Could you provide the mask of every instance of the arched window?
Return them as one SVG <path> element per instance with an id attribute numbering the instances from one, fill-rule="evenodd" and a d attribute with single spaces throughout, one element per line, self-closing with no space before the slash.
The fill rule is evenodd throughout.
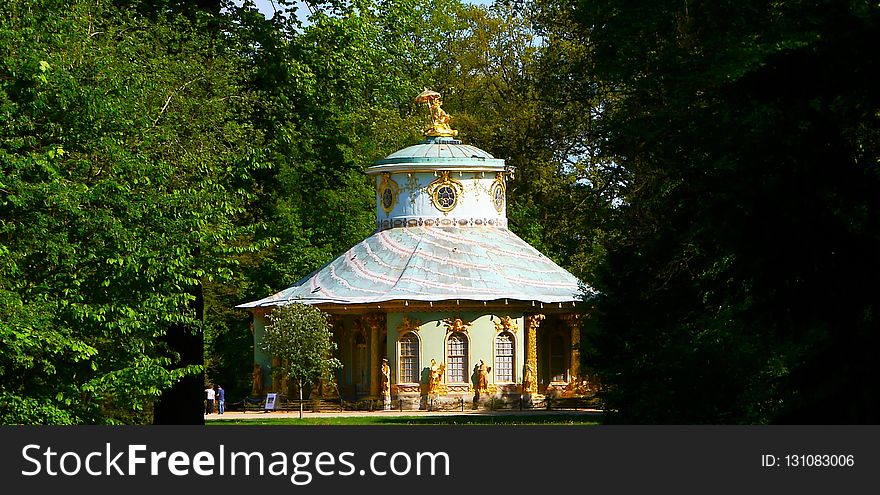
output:
<path id="1" fill-rule="evenodd" d="M 468 380 L 468 342 L 466 335 L 457 331 L 448 337 L 447 344 L 447 381 L 453 383 L 466 383 Z"/>
<path id="2" fill-rule="evenodd" d="M 511 332 L 504 331 L 497 335 L 495 341 L 495 376 L 497 381 L 502 382 L 512 382 L 515 380 L 514 373 L 514 341 Z"/>
<path id="3" fill-rule="evenodd" d="M 419 344 L 418 337 L 414 332 L 409 332 L 399 339 L 399 383 L 419 383 Z"/>

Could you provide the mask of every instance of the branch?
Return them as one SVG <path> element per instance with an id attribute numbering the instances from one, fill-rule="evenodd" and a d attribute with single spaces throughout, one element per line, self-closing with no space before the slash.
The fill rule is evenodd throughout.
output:
<path id="1" fill-rule="evenodd" d="M 188 82 L 184 84 L 172 92 L 168 97 L 165 103 L 154 121 L 153 126 L 154 127 L 156 126 L 161 116 L 165 112 L 169 105 L 174 95 L 178 92 L 183 90 L 189 85 L 193 83 L 204 79 L 204 77 L 199 77 Z"/>

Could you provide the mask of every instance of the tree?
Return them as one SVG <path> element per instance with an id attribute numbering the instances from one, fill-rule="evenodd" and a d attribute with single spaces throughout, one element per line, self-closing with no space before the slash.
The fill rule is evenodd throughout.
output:
<path id="1" fill-rule="evenodd" d="M 614 181 L 608 182 L 603 172 L 607 164 L 597 154 L 589 129 L 597 103 L 594 93 L 577 93 L 561 69 L 583 51 L 574 43 L 547 43 L 554 33 L 536 24 L 535 8 L 523 8 L 520 2 L 496 2 L 491 7 L 451 3 L 444 9 L 438 9 L 431 22 L 444 28 L 428 46 L 440 46 L 431 59 L 430 74 L 433 88 L 443 93 L 445 105 L 464 141 L 485 149 L 517 171 L 508 184 L 507 213 L 511 230 L 584 280 L 592 280 L 592 269 L 599 254 L 606 224 L 601 223 L 614 196 Z M 580 215 L 559 215 L 560 211 L 578 211 Z"/>
<path id="2" fill-rule="evenodd" d="M 0 4 L 0 38 L 11 54 L 0 61 L 0 218 L 0 423 L 58 424 L 151 422 L 154 403 L 176 384 L 186 381 L 191 392 L 175 409 L 193 423 L 202 420 L 198 405 L 201 377 L 202 290 L 206 282 L 229 279 L 239 254 L 251 249 L 250 231 L 236 222 L 250 199 L 251 171 L 260 167 L 254 150 L 260 139 L 248 124 L 252 95 L 239 85 L 240 60 L 197 22 L 179 15 L 147 17 L 107 2 L 63 2 L 52 0 L 15 0 Z"/>
<path id="3" fill-rule="evenodd" d="M 259 253 L 244 253 L 237 257 L 236 283 L 206 283 L 205 367 L 211 381 L 235 384 L 226 390 L 230 395 L 246 393 L 250 386 L 242 380 L 253 349 L 248 348 L 247 313 L 231 309 L 243 301 L 257 299 L 289 285 L 372 233 L 375 228 L 375 184 L 363 171 L 377 159 L 419 140 L 425 116 L 411 101 L 434 78 L 433 59 L 443 52 L 434 41 L 445 32 L 445 7 L 461 6 L 457 1 L 445 0 L 442 7 L 412 0 L 325 2 L 311 4 L 314 11 L 308 25 L 302 25 L 293 11 L 285 10 L 268 20 L 248 4 L 230 8 L 229 43 L 249 62 L 242 84 L 256 95 L 251 125 L 263 138 L 259 149 L 261 161 L 271 163 L 271 168 L 256 171 L 256 199 L 240 217 L 241 224 L 255 224 L 255 239 L 263 243 Z"/>
<path id="4" fill-rule="evenodd" d="M 231 384 L 226 393 L 233 395 L 250 391 L 248 365 L 253 354 L 246 312 L 233 310 L 234 306 L 286 287 L 374 231 L 374 184 L 364 171 L 376 159 L 418 139 L 419 121 L 410 100 L 420 90 L 421 62 L 427 58 L 415 52 L 417 45 L 405 33 L 409 26 L 419 26 L 419 12 L 429 12 L 428 6 L 407 0 L 387 2 L 340 2 L 335 6 L 316 5 L 310 24 L 302 26 L 294 11 L 284 10 L 268 20 L 248 3 L 238 7 L 230 5 L 226 42 L 242 57 L 246 71 L 241 74 L 243 93 L 253 97 L 253 113 L 248 122 L 260 136 L 258 161 L 272 165 L 255 173 L 254 201 L 237 218 L 240 225 L 253 225 L 254 239 L 261 247 L 260 252 L 238 254 L 234 281 L 217 281 L 205 284 L 205 372 L 211 381 Z"/>
<path id="5" fill-rule="evenodd" d="M 791 422 L 876 423 L 880 411 L 874 377 L 880 344 L 880 304 L 874 282 L 880 274 L 880 236 L 880 169 L 877 164 L 880 100 L 874 89 L 878 57 L 871 47 L 880 34 L 880 8 L 868 1 L 703 2 L 601 0 L 592 2 L 540 1 L 541 7 L 563 21 L 548 24 L 555 34 L 547 40 L 581 47 L 555 75 L 575 88 L 574 94 L 600 95 L 602 104 L 590 132 L 623 182 L 615 215 L 620 234 L 606 242 L 607 253 L 598 269 L 596 327 L 586 354 L 605 384 L 604 399 L 620 420 L 629 422 L 736 423 Z"/>
<path id="6" fill-rule="evenodd" d="M 337 346 L 333 341 L 326 314 L 312 306 L 295 303 L 278 307 L 270 314 L 263 341 L 264 349 L 268 354 L 281 359 L 280 369 L 272 370 L 298 383 L 300 403 L 300 419 L 303 413 L 303 386 L 313 386 L 321 380 L 331 380 L 334 371 L 342 367 L 340 361 L 333 356 Z"/>

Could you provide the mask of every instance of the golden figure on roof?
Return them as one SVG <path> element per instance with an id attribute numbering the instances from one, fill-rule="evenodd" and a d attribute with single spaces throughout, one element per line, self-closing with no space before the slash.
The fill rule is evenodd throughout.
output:
<path id="1" fill-rule="evenodd" d="M 417 103 L 425 103 L 429 108 L 432 125 L 423 131 L 425 136 L 434 137 L 454 137 L 458 135 L 458 131 L 450 128 L 450 116 L 441 108 L 442 100 L 440 93 L 425 88 L 414 100 Z"/>

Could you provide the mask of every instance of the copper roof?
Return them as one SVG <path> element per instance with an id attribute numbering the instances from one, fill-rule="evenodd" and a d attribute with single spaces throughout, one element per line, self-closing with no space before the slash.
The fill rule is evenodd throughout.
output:
<path id="1" fill-rule="evenodd" d="M 447 228 L 443 227 L 404 227 L 378 232 L 359 243 L 340 256 L 288 288 L 269 297 L 237 306 L 241 308 L 271 307 L 296 302 L 311 304 L 363 304 L 398 300 L 431 301 L 458 300 L 488 301 L 505 299 L 549 303 L 581 301 L 585 290 L 588 294 L 592 289 L 584 286 L 572 275 L 507 229 L 494 227 Z"/>

